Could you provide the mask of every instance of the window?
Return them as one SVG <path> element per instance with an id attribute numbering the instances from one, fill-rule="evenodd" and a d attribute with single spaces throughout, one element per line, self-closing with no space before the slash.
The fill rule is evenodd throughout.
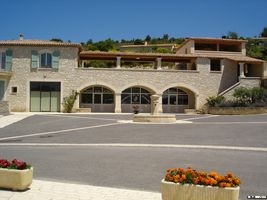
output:
<path id="1" fill-rule="evenodd" d="M 127 89 L 122 92 L 121 99 L 122 104 L 150 104 L 150 96 L 151 94 L 145 89 L 138 87 L 132 87 Z"/>
<path id="2" fill-rule="evenodd" d="M 37 50 L 32 50 L 31 53 L 32 54 L 31 61 L 31 68 L 34 69 L 43 68 L 47 68 L 58 69 L 59 65 L 59 61 L 60 53 L 59 51 L 55 51 L 52 53 L 42 50 L 41 52 L 35 51 Z"/>
<path id="3" fill-rule="evenodd" d="M 221 61 L 218 59 L 211 59 L 210 62 L 210 71 L 221 71 Z"/>
<path id="4" fill-rule="evenodd" d="M 167 90 L 163 93 L 162 100 L 162 104 L 165 105 L 188 105 L 188 94 L 184 91 L 180 89 L 176 88 L 171 88 Z"/>
<path id="5" fill-rule="evenodd" d="M 94 86 L 96 87 L 91 87 L 86 89 L 81 92 L 81 103 L 88 104 L 113 104 L 114 102 L 114 95 L 112 91 L 107 88 L 100 86 Z"/>
<path id="6" fill-rule="evenodd" d="M 11 89 L 11 93 L 14 94 L 18 93 L 17 92 L 17 87 L 12 87 Z"/>
<path id="7" fill-rule="evenodd" d="M 5 69 L 6 57 L 6 56 L 5 52 L 0 52 L 0 69 Z"/>
<path id="8" fill-rule="evenodd" d="M 52 54 L 50 53 L 43 53 L 42 55 L 41 53 L 40 66 L 42 68 L 52 68 Z"/>

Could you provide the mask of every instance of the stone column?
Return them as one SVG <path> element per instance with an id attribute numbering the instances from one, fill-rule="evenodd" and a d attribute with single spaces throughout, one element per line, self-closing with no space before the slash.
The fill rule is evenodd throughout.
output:
<path id="1" fill-rule="evenodd" d="M 244 70 L 244 63 L 239 63 L 240 69 L 240 78 L 244 78 L 245 77 Z"/>
<path id="2" fill-rule="evenodd" d="M 121 68 L 121 57 L 117 57 L 116 64 L 116 68 Z"/>
<path id="3" fill-rule="evenodd" d="M 121 93 L 116 93 L 115 96 L 115 107 L 114 112 L 117 113 L 121 113 Z"/>
<path id="4" fill-rule="evenodd" d="M 159 114 L 159 95 L 151 95 L 150 99 L 151 97 L 151 115 L 154 115 Z"/>
<path id="5" fill-rule="evenodd" d="M 157 63 L 157 70 L 160 70 L 161 68 L 161 64 L 162 58 L 158 58 L 156 59 Z"/>

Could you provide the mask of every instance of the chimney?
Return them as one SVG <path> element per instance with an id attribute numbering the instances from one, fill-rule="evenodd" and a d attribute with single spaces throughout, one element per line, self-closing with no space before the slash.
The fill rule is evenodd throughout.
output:
<path id="1" fill-rule="evenodd" d="M 20 41 L 24 40 L 24 35 L 22 34 L 19 35 L 19 40 L 22 40 Z"/>

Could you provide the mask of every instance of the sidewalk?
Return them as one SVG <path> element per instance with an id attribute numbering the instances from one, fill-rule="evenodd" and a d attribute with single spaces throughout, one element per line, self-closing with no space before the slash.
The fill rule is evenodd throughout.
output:
<path id="1" fill-rule="evenodd" d="M 33 115 L 33 113 L 25 113 L 21 112 L 23 113 L 18 113 L 7 115 L 6 116 L 0 115 L 0 128 L 3 128 L 14 123 L 22 120 L 28 117 Z"/>
<path id="2" fill-rule="evenodd" d="M 58 182 L 45 181 L 41 180 L 34 180 L 29 190 L 20 192 L 15 192 L 7 190 L 0 190 L 0 200 L 161 200 L 161 193 L 150 192 L 134 190 L 103 187 L 87 185 L 66 183 Z"/>

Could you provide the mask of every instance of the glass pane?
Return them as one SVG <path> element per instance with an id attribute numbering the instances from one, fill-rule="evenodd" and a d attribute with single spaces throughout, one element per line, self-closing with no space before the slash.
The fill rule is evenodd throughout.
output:
<path id="1" fill-rule="evenodd" d="M 46 54 L 42 54 L 41 57 L 41 67 L 45 67 L 46 65 Z"/>
<path id="2" fill-rule="evenodd" d="M 52 83 L 50 83 L 50 90 L 53 91 L 60 91 L 60 83 L 54 82 Z"/>
<path id="3" fill-rule="evenodd" d="M 162 98 L 162 104 L 166 104 L 164 105 L 168 104 L 168 95 L 163 95 Z"/>
<path id="4" fill-rule="evenodd" d="M 49 112 L 50 110 L 50 92 L 41 92 L 41 112 Z"/>
<path id="5" fill-rule="evenodd" d="M 103 104 L 113 104 L 114 102 L 114 98 L 113 94 L 103 94 Z"/>
<path id="6" fill-rule="evenodd" d="M 54 92 L 51 92 L 51 112 L 59 112 L 60 110 L 60 92 L 56 92 L 58 91 Z"/>
<path id="7" fill-rule="evenodd" d="M 130 104 L 131 102 L 131 98 L 130 94 L 122 94 L 121 97 L 121 103 L 124 104 Z"/>
<path id="8" fill-rule="evenodd" d="M 177 92 L 177 88 L 170 88 L 169 90 L 169 94 L 176 94 Z"/>
<path id="9" fill-rule="evenodd" d="M 140 88 L 138 87 L 133 87 L 132 89 L 132 93 L 140 93 Z"/>
<path id="10" fill-rule="evenodd" d="M 40 91 L 40 83 L 38 82 L 31 82 L 30 85 L 30 90 L 33 91 Z"/>
<path id="11" fill-rule="evenodd" d="M 169 98 L 170 102 L 170 105 L 176 105 L 177 104 L 176 95 L 172 95 L 168 96 L 171 98 Z"/>
<path id="12" fill-rule="evenodd" d="M 188 94 L 184 91 L 180 89 L 178 89 L 178 94 L 185 95 L 186 95 Z"/>
<path id="13" fill-rule="evenodd" d="M 83 103 L 92 104 L 92 94 L 81 94 L 81 103 Z"/>
<path id="14" fill-rule="evenodd" d="M 81 92 L 83 93 L 93 93 L 93 88 L 92 87 L 87 89 L 83 91 Z"/>
<path id="15" fill-rule="evenodd" d="M 94 104 L 101 104 L 101 94 L 94 94 Z"/>
<path id="16" fill-rule="evenodd" d="M 94 93 L 102 93 L 102 87 L 94 87 Z"/>
<path id="17" fill-rule="evenodd" d="M 150 104 L 150 95 L 148 94 L 141 94 L 141 104 Z"/>
<path id="18" fill-rule="evenodd" d="M 140 102 L 140 94 L 135 94 L 137 93 L 133 94 L 132 95 L 132 103 L 135 104 L 139 104 Z"/>
<path id="19" fill-rule="evenodd" d="M 178 98 L 178 104 L 181 105 L 188 105 L 188 96 L 186 95 L 179 95 Z"/>
<path id="20" fill-rule="evenodd" d="M 112 93 L 112 91 L 106 88 L 103 88 L 103 93 Z"/>
<path id="21" fill-rule="evenodd" d="M 52 56 L 49 52 L 47 55 L 47 65 L 46 66 L 50 68 L 52 67 Z"/>
<path id="22" fill-rule="evenodd" d="M 30 111 L 33 112 L 40 112 L 40 101 L 41 103 L 40 95 L 41 95 L 39 91 L 32 91 L 30 94 Z"/>
<path id="23" fill-rule="evenodd" d="M 6 57 L 5 53 L 3 52 L 1 56 L 1 69 L 5 69 Z"/>
<path id="24" fill-rule="evenodd" d="M 150 93 L 148 91 L 142 88 L 141 89 L 141 93 Z"/>
<path id="25" fill-rule="evenodd" d="M 50 84 L 48 83 L 41 83 L 41 91 L 45 91 L 50 92 L 51 88 L 50 89 Z"/>
<path id="26" fill-rule="evenodd" d="M 131 93 L 131 88 L 127 88 L 129 89 L 124 90 L 122 93 Z"/>

